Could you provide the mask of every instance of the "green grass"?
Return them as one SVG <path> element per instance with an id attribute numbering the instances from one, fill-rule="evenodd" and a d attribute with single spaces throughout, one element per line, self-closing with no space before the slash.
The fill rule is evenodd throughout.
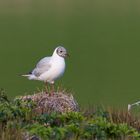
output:
<path id="1" fill-rule="evenodd" d="M 140 139 L 140 119 L 134 116 L 125 110 L 104 109 L 100 107 L 96 108 L 86 108 L 86 110 L 81 109 L 81 111 L 77 112 L 57 113 L 53 112 L 49 114 L 45 113 L 46 114 L 37 114 L 34 110 L 36 106 L 34 102 L 30 100 L 24 101 L 19 99 L 9 100 L 2 90 L 0 93 L 0 134 L 1 132 L 0 139 L 3 140 L 20 140 L 29 138 L 34 137 L 39 138 L 42 140 L 71 140 L 98 140 L 96 139 L 104 140 L 108 139 L 113 140 L 129 140 L 129 139 L 133 140 Z"/>

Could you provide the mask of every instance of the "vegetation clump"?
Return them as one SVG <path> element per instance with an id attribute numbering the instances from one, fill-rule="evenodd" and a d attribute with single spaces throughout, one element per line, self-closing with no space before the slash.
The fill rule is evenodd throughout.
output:
<path id="1" fill-rule="evenodd" d="M 76 112 L 77 111 L 59 112 L 55 111 L 48 113 L 37 113 L 34 111 L 38 105 L 32 100 L 24 100 L 20 98 L 17 98 L 13 100 L 9 100 L 5 94 L 1 91 L 0 100 L 0 140 L 103 140 L 110 139 L 115 140 L 113 139 L 125 140 L 129 139 L 133 140 L 140 139 L 139 127 L 134 126 L 131 122 L 135 121 L 135 123 L 140 121 L 132 117 L 129 119 L 124 120 L 122 113 L 128 116 L 128 112 L 115 114 L 113 110 L 105 110 L 100 108 L 96 108 L 96 109 Z"/>
<path id="2" fill-rule="evenodd" d="M 36 107 L 34 111 L 38 113 L 39 114 L 49 113 L 56 112 L 61 113 L 73 111 L 79 111 L 79 107 L 78 104 L 74 98 L 72 94 L 69 94 L 61 91 L 57 92 L 56 92 L 52 95 L 51 95 L 47 93 L 42 91 L 43 92 L 41 92 L 31 95 L 22 96 L 18 98 L 16 98 L 25 102 L 28 101 L 32 100 L 30 101 L 33 101 L 36 105 Z"/>

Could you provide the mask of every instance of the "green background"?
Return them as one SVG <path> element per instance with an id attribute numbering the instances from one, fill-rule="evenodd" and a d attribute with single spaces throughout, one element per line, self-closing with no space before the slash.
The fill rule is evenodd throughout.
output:
<path id="1" fill-rule="evenodd" d="M 55 47 L 62 45 L 67 48 L 71 57 L 66 60 L 67 68 L 63 78 L 56 83 L 62 83 L 64 87 L 73 90 L 74 94 L 81 105 L 98 104 L 127 107 L 127 104 L 136 101 L 140 99 L 140 1 L 130 0 L 49 0 L 1 0 L 0 3 L 0 87 L 4 88 L 10 97 L 14 97 L 16 95 L 23 95 L 26 93 L 32 93 L 38 89 L 43 87 L 43 83 L 38 81 L 30 81 L 25 78 L 18 76 L 31 70 L 39 59 L 45 56 L 51 55 Z"/>

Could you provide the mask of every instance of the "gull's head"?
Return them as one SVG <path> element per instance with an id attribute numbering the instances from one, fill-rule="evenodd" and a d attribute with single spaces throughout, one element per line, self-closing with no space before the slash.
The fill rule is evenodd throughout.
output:
<path id="1" fill-rule="evenodd" d="M 68 56 L 69 56 L 66 49 L 64 47 L 60 46 L 56 48 L 56 52 L 58 56 L 59 54 L 59 56 L 64 58 Z"/>

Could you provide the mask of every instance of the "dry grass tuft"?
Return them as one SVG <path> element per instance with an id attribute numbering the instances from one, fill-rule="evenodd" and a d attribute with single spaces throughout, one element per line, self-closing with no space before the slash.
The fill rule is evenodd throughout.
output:
<path id="1" fill-rule="evenodd" d="M 124 123 L 128 124 L 128 125 L 133 127 L 137 129 L 138 130 L 140 130 L 140 121 L 139 117 L 138 117 L 135 115 L 134 115 L 126 110 L 118 110 L 110 109 L 108 110 L 111 122 L 118 124 L 120 123 Z"/>
<path id="2" fill-rule="evenodd" d="M 82 109 L 85 115 L 85 116 L 90 117 L 92 117 L 94 113 L 97 117 L 98 116 L 106 117 L 111 123 L 118 124 L 124 123 L 130 125 L 128 126 L 133 126 L 131 127 L 138 129 L 136 130 L 140 131 L 140 114 L 135 115 L 137 114 L 132 112 L 127 111 L 127 109 L 116 109 L 115 107 L 115 109 L 111 107 L 107 108 L 103 107 L 89 106 L 88 109 Z"/>
<path id="3" fill-rule="evenodd" d="M 62 92 L 58 91 L 60 92 L 56 92 L 51 96 L 50 94 L 46 94 L 48 93 L 42 91 L 42 92 L 37 93 L 33 95 L 28 95 L 19 97 L 20 99 L 24 101 L 31 100 L 36 104 L 35 112 L 37 112 L 39 114 L 50 113 L 54 112 L 63 113 L 73 111 L 79 111 L 79 108 L 78 104 L 74 98 L 72 94 L 70 94 Z"/>

